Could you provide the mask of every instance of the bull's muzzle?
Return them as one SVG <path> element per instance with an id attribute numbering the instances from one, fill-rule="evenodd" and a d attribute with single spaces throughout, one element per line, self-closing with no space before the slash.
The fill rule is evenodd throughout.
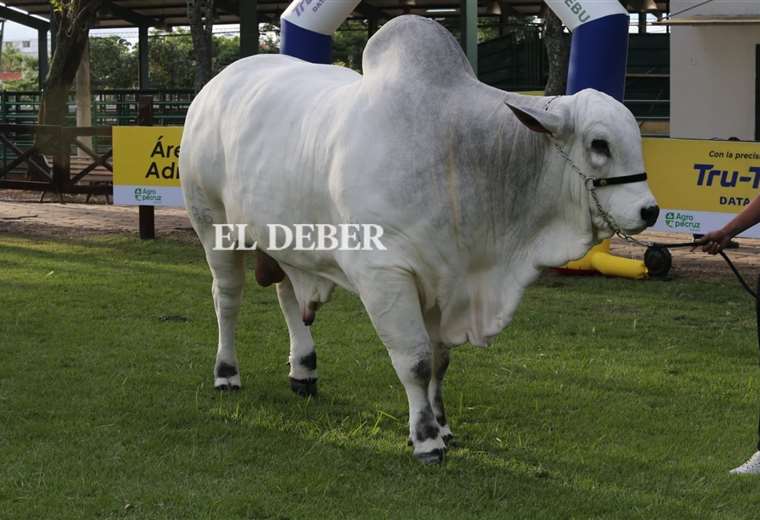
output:
<path id="1" fill-rule="evenodd" d="M 656 222 L 658 218 L 660 209 L 657 205 L 655 205 L 642 208 L 640 212 L 641 217 L 644 221 L 648 227 L 653 226 Z"/>

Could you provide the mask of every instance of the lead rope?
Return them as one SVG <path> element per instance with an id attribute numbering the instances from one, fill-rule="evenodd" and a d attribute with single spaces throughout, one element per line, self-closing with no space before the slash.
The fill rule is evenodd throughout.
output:
<path id="1" fill-rule="evenodd" d="M 615 234 L 629 241 L 635 241 L 637 240 L 624 233 L 620 227 L 609 213 L 605 211 L 598 197 L 597 191 L 594 185 L 595 178 L 587 175 L 578 167 L 575 164 L 569 156 L 555 139 L 550 138 L 552 143 L 559 153 L 576 173 L 582 178 L 586 189 L 589 192 L 599 214 L 605 222 Z"/>
<path id="2" fill-rule="evenodd" d="M 706 240 L 696 240 L 691 242 L 673 243 L 659 243 L 639 240 L 624 232 L 609 213 L 605 211 L 598 197 L 594 183 L 595 178 L 587 175 L 579 168 L 575 164 L 569 156 L 554 138 L 550 138 L 552 143 L 559 153 L 576 173 L 582 178 L 587 191 L 589 192 L 599 214 L 615 235 L 627 242 L 650 248 L 666 248 L 695 247 L 706 244 Z M 728 256 L 721 250 L 720 255 L 734 274 L 743 288 L 755 301 L 756 329 L 758 344 L 758 352 L 760 356 L 760 300 L 758 296 L 760 292 L 760 274 L 758 278 L 755 291 L 753 291 Z M 757 450 L 760 451 L 760 412 L 758 418 L 758 441 Z M 547 112 L 552 102 L 556 100 L 558 96 L 551 99 L 545 106 Z"/>
<path id="3" fill-rule="evenodd" d="M 760 276 L 758 276 L 756 288 L 755 298 L 756 306 L 756 323 L 757 327 L 758 347 L 758 351 L 760 354 L 760 301 L 757 297 L 757 294 L 760 294 Z M 758 418 L 758 441 L 757 450 L 760 451 L 760 412 Z"/>
<path id="4" fill-rule="evenodd" d="M 583 180 L 585 188 L 589 193 L 598 213 L 616 236 L 625 241 L 631 243 L 644 247 L 676 248 L 681 247 L 695 247 L 701 245 L 707 242 L 701 241 L 697 241 L 677 243 L 659 243 L 637 239 L 622 230 L 613 217 L 605 210 L 600 201 L 594 183 L 597 179 L 586 174 L 578 167 L 575 164 L 569 156 L 554 138 L 550 138 L 551 142 L 558 152 L 565 160 L 574 172 L 576 172 Z M 728 258 L 724 256 L 725 259 L 738 276 L 738 274 Z M 742 281 L 746 288 L 746 283 Z"/>

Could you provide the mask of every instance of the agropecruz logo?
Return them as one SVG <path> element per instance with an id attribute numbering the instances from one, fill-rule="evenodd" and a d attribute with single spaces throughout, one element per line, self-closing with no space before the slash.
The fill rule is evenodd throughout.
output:
<path id="1" fill-rule="evenodd" d="M 674 211 L 670 211 L 665 214 L 664 221 L 666 226 L 671 229 L 692 232 L 698 232 L 701 227 L 701 223 L 695 220 L 694 215 Z"/>
<path id="2" fill-rule="evenodd" d="M 291 226 L 280 224 L 267 224 L 266 243 L 265 251 L 276 251 L 291 249 L 297 251 L 330 251 L 334 250 L 355 251 L 387 250 L 381 240 L 384 233 L 382 226 L 375 224 L 295 224 Z M 249 240 L 248 224 L 213 224 L 215 232 L 214 250 L 220 251 L 229 250 L 258 250 L 258 242 Z"/>
<path id="3" fill-rule="evenodd" d="M 158 192 L 156 189 L 141 187 L 134 190 L 134 197 L 135 201 L 140 202 L 159 202 L 162 200 L 162 196 Z"/>

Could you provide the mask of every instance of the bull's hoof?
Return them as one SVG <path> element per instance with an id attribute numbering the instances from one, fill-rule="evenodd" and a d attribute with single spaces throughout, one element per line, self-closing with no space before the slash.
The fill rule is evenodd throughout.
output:
<path id="1" fill-rule="evenodd" d="M 289 378 L 291 390 L 298 395 L 302 397 L 317 396 L 317 379 L 313 378 L 301 380 L 293 378 Z"/>
<path id="2" fill-rule="evenodd" d="M 238 385 L 226 383 L 221 383 L 217 385 L 215 385 L 215 389 L 218 391 L 222 392 L 229 391 L 239 391 L 241 387 Z"/>
<path id="3" fill-rule="evenodd" d="M 447 447 L 452 446 L 453 446 L 457 443 L 454 442 L 454 435 L 450 433 L 442 435 L 442 439 Z"/>
<path id="4" fill-rule="evenodd" d="M 424 464 L 440 464 L 443 462 L 444 454 L 444 449 L 435 449 L 428 452 L 419 453 L 415 453 L 414 457 Z"/>
<path id="5" fill-rule="evenodd" d="M 215 377 L 214 382 L 214 388 L 219 391 L 240 390 L 241 386 L 240 377 L 239 373 L 228 377 L 220 376 Z"/>

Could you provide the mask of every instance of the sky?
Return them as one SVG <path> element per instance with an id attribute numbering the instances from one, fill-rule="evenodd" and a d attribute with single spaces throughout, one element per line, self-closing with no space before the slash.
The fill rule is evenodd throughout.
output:
<path id="1" fill-rule="evenodd" d="M 6 22 L 4 32 L 4 40 L 9 41 L 26 40 L 36 38 L 37 36 L 37 31 L 19 24 L 12 22 Z"/>
<path id="2" fill-rule="evenodd" d="M 6 41 L 13 41 L 37 39 L 37 30 L 6 20 L 3 38 Z M 91 34 L 96 36 L 99 35 L 116 34 L 131 41 L 136 41 L 138 37 L 138 28 L 125 28 L 123 29 L 100 29 L 92 30 Z M 235 24 L 218 24 L 214 26 L 214 32 L 218 33 L 239 32 L 239 25 Z"/>

